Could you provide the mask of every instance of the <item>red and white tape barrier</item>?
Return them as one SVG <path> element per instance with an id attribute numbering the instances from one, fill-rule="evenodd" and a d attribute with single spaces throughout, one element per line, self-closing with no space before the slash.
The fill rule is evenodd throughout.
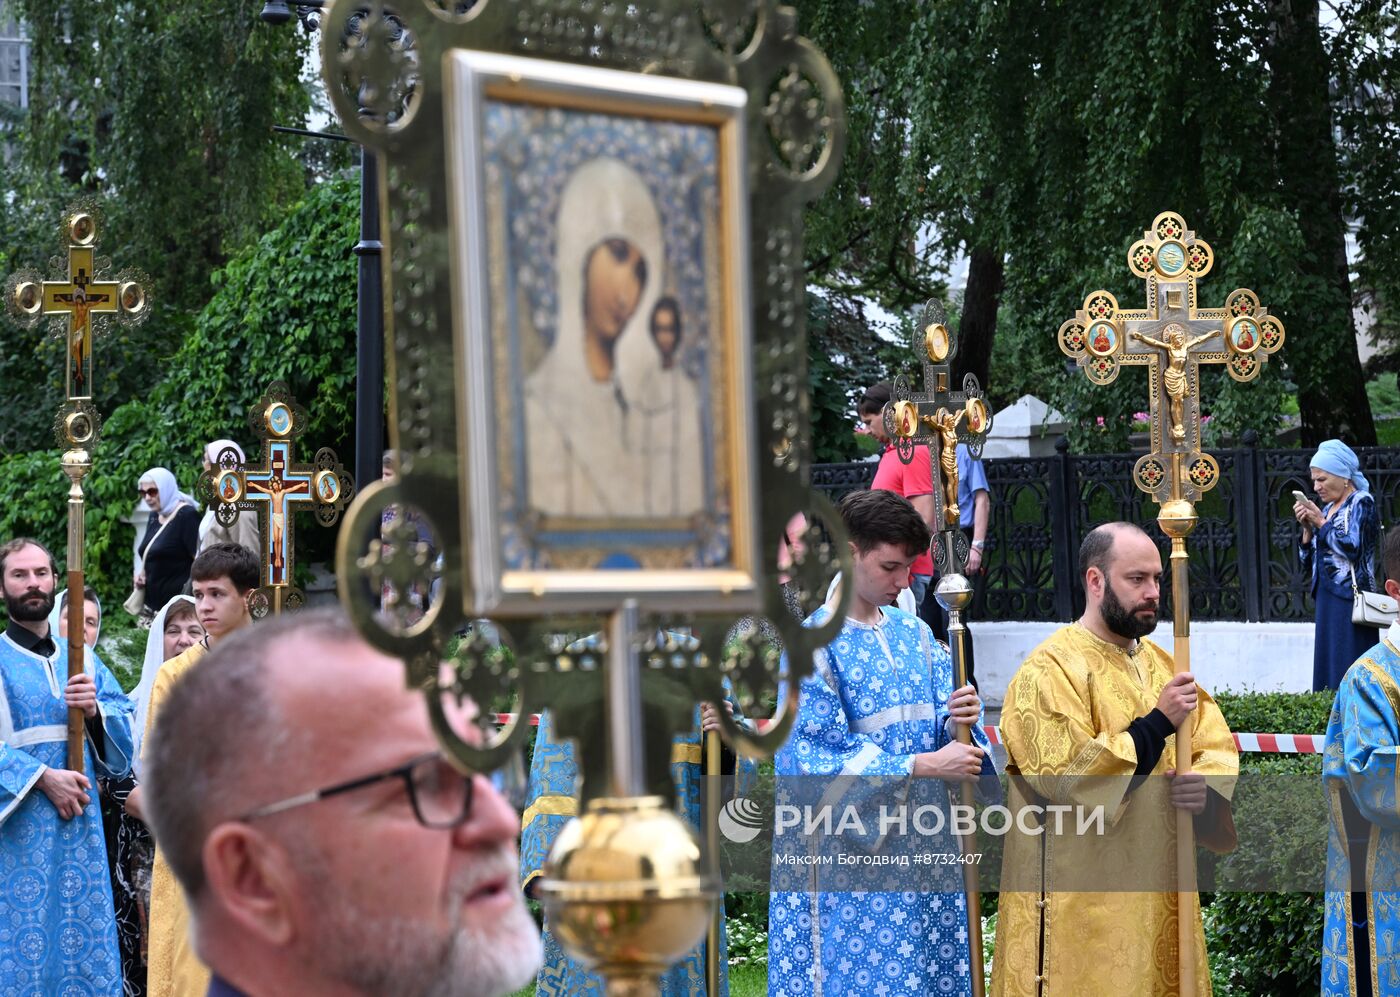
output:
<path id="1" fill-rule="evenodd" d="M 1321 735 L 1245 733 L 1234 733 L 1233 737 L 1238 750 L 1244 753 L 1316 754 L 1322 754 L 1325 738 Z M 1003 744 L 1000 727 L 988 725 L 983 728 L 990 742 L 995 745 Z M 497 713 L 494 720 L 500 727 L 515 721 L 516 714 L 507 713 Z M 767 727 L 770 721 L 760 719 L 757 723 L 761 733 Z M 532 714 L 529 719 L 531 726 L 538 726 L 539 714 Z"/>

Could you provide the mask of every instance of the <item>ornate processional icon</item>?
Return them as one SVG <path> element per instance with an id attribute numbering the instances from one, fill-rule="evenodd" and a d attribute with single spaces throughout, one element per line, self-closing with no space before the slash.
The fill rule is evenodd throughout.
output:
<path id="1" fill-rule="evenodd" d="M 216 520 L 224 527 L 231 527 L 240 513 L 251 511 L 258 515 L 262 542 L 262 585 L 251 599 L 254 618 L 302 607 L 306 596 L 294 583 L 295 513 L 312 511 L 321 526 L 333 526 L 353 496 L 354 483 L 331 448 L 319 448 L 311 464 L 296 462 L 293 446 L 307 425 L 308 414 L 292 397 L 285 382 L 274 382 L 249 416 L 250 427 L 262 440 L 262 466 L 240 463 L 237 451 L 230 448 L 218 454 L 215 466 L 200 477 L 197 488 L 202 501 L 215 510 Z"/>
<path id="2" fill-rule="evenodd" d="M 802 209 L 833 181 L 845 144 L 841 87 L 822 53 L 798 33 L 795 11 L 770 0 L 601 5 L 579 0 L 480 0 L 476 3 L 336 1 L 322 18 L 322 61 L 328 91 L 347 134 L 382 156 L 391 445 L 402 462 L 397 479 L 368 484 L 348 512 L 337 551 L 342 600 L 369 642 L 405 660 L 450 756 L 479 772 L 508 762 L 530 733 L 528 714 L 552 706 L 559 733 L 577 743 L 582 819 L 561 835 L 540 888 L 561 942 L 609 979 L 645 985 L 702 936 L 717 892 L 711 866 L 661 796 L 673 734 L 690 730 L 695 704 L 732 694 L 750 715 L 768 708 L 782 680 L 795 692 L 764 730 L 719 718 L 734 745 L 769 754 L 788 737 L 800 681 L 841 621 L 805 630 L 788 609 L 777 566 L 786 525 L 801 511 L 814 523 L 791 577 L 805 593 L 821 592 L 847 551 L 836 510 L 810 491 Z M 509 708 L 518 719 L 468 738 L 448 724 L 443 696 Z M 603 837 L 621 828 L 637 853 L 588 864 Z M 382 593 L 407 586 L 435 593 L 422 617 Z M 430 534 L 440 574 L 410 541 Z M 771 623 L 727 641 L 742 616 Z M 780 636 L 789 667 L 781 678 L 771 633 Z M 456 647 L 449 676 L 439 666 L 449 641 Z M 384 510 L 403 509 L 395 523 L 384 537 Z"/>
<path id="3" fill-rule="evenodd" d="M 1232 379 L 1243 382 L 1255 379 L 1268 359 L 1284 345 L 1284 324 L 1263 307 L 1254 291 L 1242 288 L 1230 292 L 1222 309 L 1198 308 L 1196 280 L 1209 274 L 1215 260 L 1212 248 L 1189 229 L 1179 213 L 1161 212 L 1128 253 L 1128 268 L 1146 282 L 1146 309 L 1123 311 L 1109 291 L 1092 291 L 1074 317 L 1060 326 L 1058 338 L 1061 351 L 1074 358 L 1093 384 L 1111 384 L 1123 366 L 1148 367 L 1152 450 L 1136 462 L 1133 477 L 1138 487 L 1159 503 L 1158 525 L 1171 542 L 1170 554 L 1174 634 L 1173 661 L 1177 673 L 1190 671 L 1190 607 L 1187 539 L 1198 522 L 1194 503 L 1219 480 L 1219 463 L 1200 447 L 1200 365 L 1223 363 Z M 1192 815 L 1179 809 L 1176 819 L 1180 992 L 1196 992 L 1196 939 L 1192 928 L 1197 891 Z M 1191 738 L 1177 737 L 1175 770 L 1181 773 L 1191 772 Z"/>
<path id="4" fill-rule="evenodd" d="M 94 339 L 96 319 L 109 314 L 125 324 L 139 324 L 149 315 L 148 280 L 134 269 L 109 277 L 110 261 L 96 255 L 102 215 L 95 203 L 79 203 L 66 211 L 60 233 L 68 248 L 67 261 L 57 257 L 49 262 L 54 279 L 45 279 L 39 272 L 27 269 L 9 277 L 6 290 L 6 309 L 23 324 L 33 325 L 45 317 L 54 318 L 63 342 L 65 400 L 54 423 L 57 440 L 62 449 L 61 468 L 70 481 L 66 556 L 68 591 L 81 592 L 84 586 L 84 498 L 82 482 L 90 470 L 100 430 L 100 418 L 94 403 Z M 69 599 L 69 678 L 84 670 L 82 599 Z M 69 710 L 67 767 L 82 771 L 82 710 Z"/>

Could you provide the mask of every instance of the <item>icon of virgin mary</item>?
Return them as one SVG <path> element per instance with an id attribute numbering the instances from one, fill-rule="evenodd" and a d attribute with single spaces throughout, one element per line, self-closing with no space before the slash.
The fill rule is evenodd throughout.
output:
<path id="1" fill-rule="evenodd" d="M 602 157 L 581 165 L 567 181 L 560 200 L 556 257 L 559 310 L 556 341 L 525 380 L 527 506 L 547 516 L 612 519 L 647 515 L 640 498 L 646 469 L 641 443 L 646 423 L 620 373 L 623 350 L 651 350 L 648 322 L 663 285 L 664 258 L 662 232 L 658 211 L 644 180 L 620 160 Z"/>

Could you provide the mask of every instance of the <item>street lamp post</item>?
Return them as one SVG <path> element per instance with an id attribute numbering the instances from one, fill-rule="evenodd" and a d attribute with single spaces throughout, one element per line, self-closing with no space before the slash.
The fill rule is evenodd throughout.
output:
<path id="1" fill-rule="evenodd" d="M 378 162 L 374 153 L 361 147 L 360 236 L 352 251 L 358 256 L 354 476 L 357 482 L 370 482 L 380 477 L 384 444 L 384 350 L 378 181 Z M 282 0 L 266 0 L 259 18 L 269 25 L 284 25 L 295 15 L 307 32 L 319 29 L 321 12 L 328 0 L 303 0 L 290 4 Z M 277 129 L 306 136 L 340 139 L 344 136 L 294 129 Z"/>

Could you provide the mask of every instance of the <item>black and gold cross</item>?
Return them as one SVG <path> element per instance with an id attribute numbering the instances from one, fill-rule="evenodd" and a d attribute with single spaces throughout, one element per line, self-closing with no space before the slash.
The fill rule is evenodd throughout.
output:
<path id="1" fill-rule="evenodd" d="M 992 423 L 992 414 L 975 374 L 966 374 L 960 391 L 952 390 L 951 362 L 957 353 L 958 337 L 947 325 L 946 312 L 940 301 L 930 300 L 922 306 L 916 319 L 915 350 L 923 356 L 924 392 L 913 393 L 903 375 L 894 379 L 891 401 L 883 413 L 886 432 L 894 442 L 900 458 L 906 465 L 913 460 L 916 446 L 928 445 L 935 477 L 934 498 L 938 528 L 935 533 L 933 549 L 939 574 L 961 574 L 968 555 L 967 542 L 959 527 L 957 443 L 965 443 L 972 457 L 979 457 Z"/>
<path id="2" fill-rule="evenodd" d="M 140 281 L 127 275 L 114 279 L 98 279 L 95 252 L 98 226 L 94 212 L 81 209 L 71 209 L 65 219 L 64 229 L 69 243 L 67 280 L 44 280 L 23 274 L 12 282 L 9 306 L 22 316 L 68 316 L 65 340 L 65 391 L 69 401 L 91 400 L 93 393 L 93 315 L 120 314 L 133 318 L 147 309 L 147 294 Z"/>

